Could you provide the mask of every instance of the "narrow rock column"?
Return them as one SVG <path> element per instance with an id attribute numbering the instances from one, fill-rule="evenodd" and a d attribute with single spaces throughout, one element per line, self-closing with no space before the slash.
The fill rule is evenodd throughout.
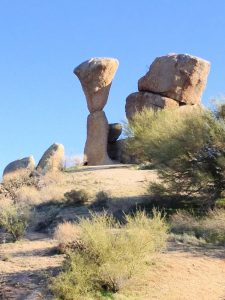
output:
<path id="1" fill-rule="evenodd" d="M 107 119 L 104 112 L 102 111 L 107 102 L 111 84 L 119 64 L 118 60 L 113 58 L 93 58 L 84 62 L 74 69 L 74 73 L 80 80 L 86 99 L 88 108 L 90 112 L 87 121 L 87 138 L 84 151 L 85 157 L 85 163 L 89 165 L 98 165 L 111 164 L 112 162 L 107 153 L 107 145 L 109 128 Z"/>

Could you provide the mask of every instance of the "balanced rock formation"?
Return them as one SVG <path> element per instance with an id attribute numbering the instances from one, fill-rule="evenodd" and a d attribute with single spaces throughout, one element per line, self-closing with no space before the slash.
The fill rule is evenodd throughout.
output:
<path id="1" fill-rule="evenodd" d="M 87 121 L 87 138 L 85 146 L 84 155 L 85 153 L 85 159 L 87 159 L 87 164 L 90 165 L 103 165 L 112 164 L 112 162 L 108 156 L 107 151 L 107 145 L 109 128 L 107 119 L 104 112 L 102 111 L 98 111 L 93 113 L 89 114 Z"/>
<path id="2" fill-rule="evenodd" d="M 179 106 L 179 102 L 176 101 L 170 98 L 164 97 L 160 95 L 151 93 L 149 92 L 136 92 L 129 95 L 126 100 L 126 104 L 125 108 L 127 119 L 131 119 L 136 112 L 139 112 L 144 108 L 142 107 L 151 108 L 155 110 L 166 108 L 180 107 Z"/>
<path id="3" fill-rule="evenodd" d="M 201 96 L 206 85 L 207 78 L 210 68 L 210 63 L 207 61 L 197 57 L 186 54 L 168 54 L 168 55 L 156 58 L 150 67 L 150 68 L 146 75 L 139 79 L 138 83 L 138 87 L 139 91 L 147 91 L 159 94 L 166 97 L 171 98 L 180 102 L 187 104 L 198 104 L 201 100 Z"/>
<path id="4" fill-rule="evenodd" d="M 39 172 L 42 174 L 46 174 L 48 172 L 54 172 L 62 170 L 63 166 L 64 158 L 64 146 L 61 144 L 57 144 L 55 143 L 49 147 L 44 153 L 39 162 L 36 169 Z"/>
<path id="5" fill-rule="evenodd" d="M 22 173 L 27 174 L 31 173 L 34 170 L 35 166 L 35 161 L 32 155 L 31 156 L 16 160 L 8 164 L 5 168 L 3 172 L 3 177 L 6 178 L 11 178 L 11 176 L 14 176 L 18 174 L 18 175 Z"/>
<path id="6" fill-rule="evenodd" d="M 87 122 L 87 138 L 84 151 L 85 157 L 85 164 L 90 165 L 98 165 L 111 164 L 112 162 L 107 153 L 108 132 L 109 130 L 108 122 L 104 112 L 102 111 L 107 101 L 111 85 L 115 74 L 119 64 L 118 60 L 113 58 L 93 58 L 84 62 L 74 69 L 74 74 L 79 78 L 87 101 L 87 105 L 90 112 Z"/>
<path id="7" fill-rule="evenodd" d="M 92 58 L 84 62 L 74 69 L 74 73 L 79 79 L 81 83 L 84 93 L 86 97 L 88 108 L 91 113 L 102 110 L 104 107 L 107 101 L 112 81 L 117 70 L 119 63 L 117 59 L 111 58 Z"/>

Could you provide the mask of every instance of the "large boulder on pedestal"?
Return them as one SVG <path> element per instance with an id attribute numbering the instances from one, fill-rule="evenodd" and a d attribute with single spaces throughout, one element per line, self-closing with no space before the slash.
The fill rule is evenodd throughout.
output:
<path id="1" fill-rule="evenodd" d="M 19 174 L 24 173 L 28 174 L 32 172 L 34 170 L 35 166 L 35 161 L 32 155 L 31 156 L 16 160 L 8 164 L 5 168 L 3 172 L 3 177 L 6 178 L 6 177 L 9 178 L 12 176 L 21 175 Z"/>
<path id="2" fill-rule="evenodd" d="M 104 107 L 107 101 L 111 84 L 119 64 L 118 60 L 113 58 L 92 58 L 84 62 L 74 69 L 74 73 L 79 79 L 81 83 L 84 93 L 86 97 L 88 108 L 91 113 L 98 111 L 101 111 Z"/>
<path id="3" fill-rule="evenodd" d="M 85 149 L 84 151 L 86 163 L 88 165 L 102 165 L 113 164 L 112 160 L 108 157 L 107 150 L 108 135 L 109 127 L 107 119 L 104 112 L 102 111 L 98 111 L 93 113 L 89 114 L 87 121 L 87 140 L 85 145 Z"/>
<path id="4" fill-rule="evenodd" d="M 164 97 L 160 95 L 155 94 L 148 92 L 136 92 L 129 95 L 126 100 L 126 104 L 125 108 L 126 114 L 127 119 L 129 120 L 133 117 L 136 112 L 140 112 L 143 108 L 147 108 L 156 110 L 166 108 L 171 108 L 178 107 L 180 103 L 170 98 Z"/>
<path id="5" fill-rule="evenodd" d="M 39 162 L 37 166 L 37 171 L 41 173 L 41 174 L 45 174 L 48 172 L 53 172 L 60 171 L 63 169 L 64 159 L 64 146 L 61 144 L 57 144 L 55 143 L 49 147 L 45 152 Z"/>
<path id="6" fill-rule="evenodd" d="M 186 104 L 198 104 L 201 100 L 201 96 L 206 85 L 207 78 L 210 68 L 210 63 L 207 61 L 197 57 L 186 54 L 168 54 L 168 55 L 156 58 L 150 67 L 150 68 L 146 75 L 139 79 L 138 83 L 138 87 L 139 91 L 146 91 L 156 93 L 175 100 L 182 102 Z"/>

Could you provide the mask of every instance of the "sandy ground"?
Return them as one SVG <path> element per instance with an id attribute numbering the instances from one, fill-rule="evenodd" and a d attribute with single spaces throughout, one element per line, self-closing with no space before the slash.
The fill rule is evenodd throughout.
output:
<path id="1" fill-rule="evenodd" d="M 114 197 L 129 197 L 142 195 L 146 194 L 146 190 L 149 182 L 157 181 L 158 179 L 155 170 L 138 170 L 133 167 L 129 165 L 113 165 L 111 166 L 106 166 L 84 167 L 76 171 L 77 172 L 68 173 L 64 180 L 68 182 L 72 179 L 75 186 L 79 186 L 79 188 L 84 188 L 93 193 L 104 190 Z"/>
<path id="2" fill-rule="evenodd" d="M 212 249 L 202 248 L 196 248 L 190 247 L 186 248 L 180 244 L 170 243 L 165 251 L 157 256 L 156 262 L 151 267 L 140 283 L 133 281 L 126 292 L 127 296 L 119 299 L 149 300 L 153 299 L 162 300 L 225 300 L 225 248 L 219 248 Z M 11 299 L 22 300 L 26 300 L 53 299 L 47 289 L 48 277 L 58 272 L 64 258 L 62 255 L 57 255 L 55 250 L 56 242 L 45 235 L 37 234 L 29 234 L 27 238 L 15 243 L 0 244 L 0 299 L 5 300 Z M 138 171 L 132 168 L 125 167 L 121 168 L 112 166 L 111 168 L 98 167 L 81 169 L 73 173 L 66 174 L 56 179 L 63 187 L 67 186 L 79 188 L 85 188 L 94 193 L 103 190 L 109 192 L 112 196 L 119 197 L 136 197 L 145 194 L 148 182 L 158 180 L 155 172 L 146 170 Z"/>
<path id="3" fill-rule="evenodd" d="M 127 299 L 134 299 L 147 300 L 151 299 L 164 300 L 214 300 L 225 299 L 225 248 L 219 248 L 210 249 L 202 248 L 185 248 L 181 245 L 171 244 L 165 252 L 158 255 L 156 262 L 140 283 L 132 282 L 129 289 L 131 291 L 126 291 Z M 54 249 L 56 245 L 56 241 L 40 236 L 36 236 L 34 240 L 25 240 L 12 244 L 2 245 L 0 252 L 0 299 L 34 300 L 43 299 L 53 299 L 46 289 L 49 275 L 54 274 L 59 268 L 64 258 L 62 255 L 56 255 Z M 9 261 L 3 261 L 6 257 Z"/>

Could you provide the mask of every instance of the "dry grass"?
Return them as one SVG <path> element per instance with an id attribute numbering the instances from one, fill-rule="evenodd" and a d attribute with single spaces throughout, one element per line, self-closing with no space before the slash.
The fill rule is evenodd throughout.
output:
<path id="1" fill-rule="evenodd" d="M 78 239 L 79 239 L 81 232 L 80 227 L 77 225 L 73 223 L 69 222 L 66 222 L 59 224 L 56 229 L 54 234 L 54 238 L 60 243 L 61 243 L 65 244 L 70 243 Z"/>
<path id="2" fill-rule="evenodd" d="M 204 218 L 200 218 L 196 217 L 189 213 L 180 211 L 175 214 L 171 218 L 171 228 L 173 233 L 179 234 L 183 234 L 194 235 L 195 237 L 203 239 L 207 242 L 217 244 L 225 244 L 225 209 L 215 209 L 214 211 L 210 211 Z"/>

